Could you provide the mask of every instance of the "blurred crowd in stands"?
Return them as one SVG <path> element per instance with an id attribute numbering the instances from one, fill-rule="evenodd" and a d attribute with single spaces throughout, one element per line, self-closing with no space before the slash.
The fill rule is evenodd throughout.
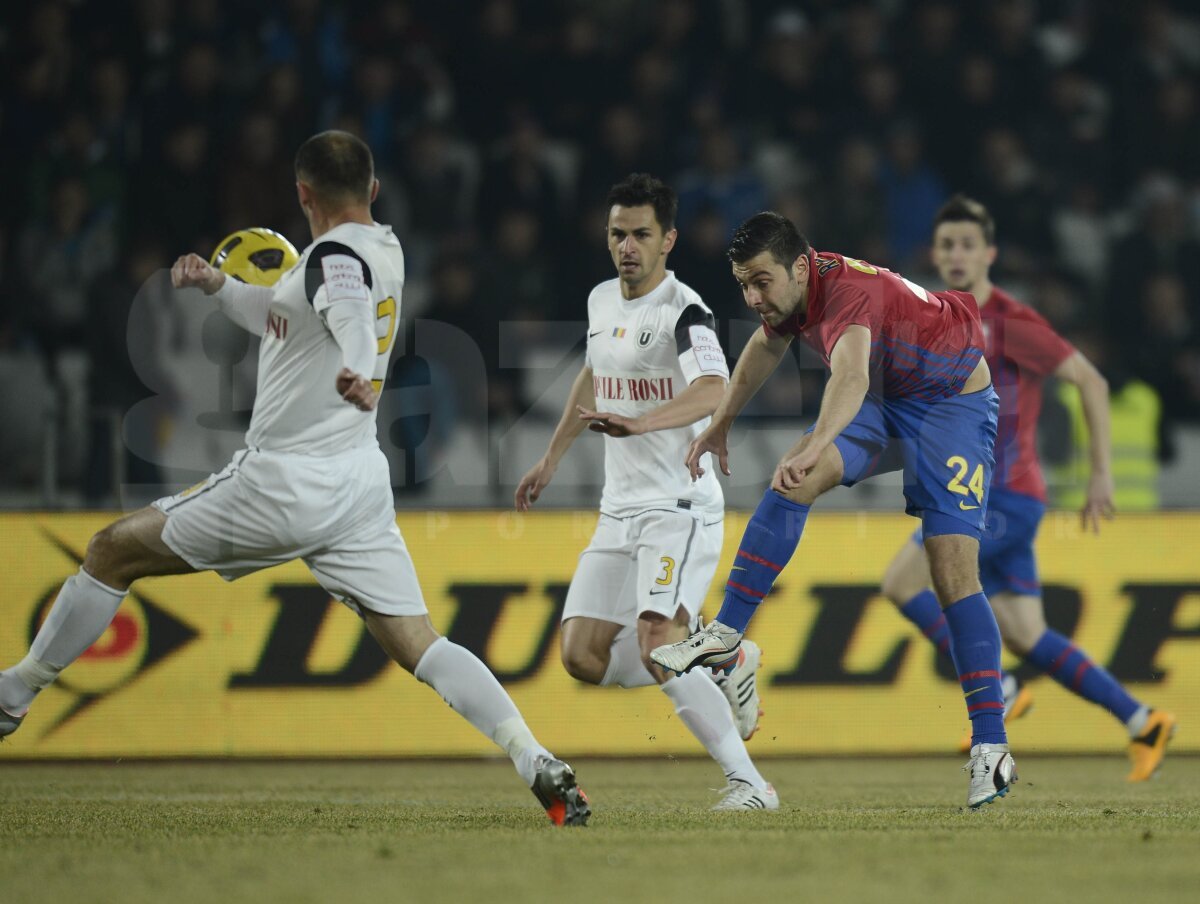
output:
<path id="1" fill-rule="evenodd" d="M 374 150 L 382 191 L 374 216 L 394 225 L 407 254 L 406 317 L 439 320 L 469 334 L 481 353 L 487 380 L 467 379 L 453 365 L 398 352 L 392 383 L 410 389 L 431 381 L 455 387 L 446 406 L 511 422 L 532 404 L 519 364 L 555 334 L 551 323 L 584 319 L 589 288 L 614 274 L 603 244 L 604 198 L 609 185 L 634 170 L 656 173 L 679 191 L 679 241 L 670 266 L 725 319 L 743 317 L 723 247 L 742 218 L 768 206 L 790 214 L 820 249 L 843 251 L 936 285 L 927 263 L 931 216 L 950 192 L 963 190 L 987 204 L 997 219 L 1000 254 L 993 276 L 1099 358 L 1114 385 L 1134 376 L 1156 388 L 1169 421 L 1200 421 L 1200 10 L 1186 2 L 1074 0 L 523 0 L 232 3 L 227 0 L 41 0 L 0 10 L 0 420 L 35 431 L 41 404 L 52 404 L 59 441 L 21 467 L 19 429 L 0 442 L 0 454 L 15 456 L 0 482 L 37 481 L 51 453 L 91 503 L 110 499 L 113 456 L 131 448 L 131 480 L 180 422 L 244 417 L 254 382 L 246 336 L 172 301 L 160 271 L 185 250 L 207 254 L 226 233 L 252 224 L 280 229 L 301 248 L 311 240 L 295 199 L 291 157 L 304 136 L 331 126 L 362 134 Z M 401 421 L 394 430 L 402 447 L 424 428 Z M 811 414 L 821 386 L 816 374 L 801 404 Z"/>

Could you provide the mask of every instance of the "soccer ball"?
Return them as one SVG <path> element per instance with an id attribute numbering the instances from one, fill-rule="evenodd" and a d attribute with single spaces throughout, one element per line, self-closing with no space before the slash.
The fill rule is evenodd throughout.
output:
<path id="1" fill-rule="evenodd" d="M 210 264 L 233 278 L 245 283 L 262 286 L 271 286 L 288 270 L 299 261 L 299 252 L 282 234 L 268 228 L 254 227 L 236 231 L 219 243 L 210 260 Z"/>

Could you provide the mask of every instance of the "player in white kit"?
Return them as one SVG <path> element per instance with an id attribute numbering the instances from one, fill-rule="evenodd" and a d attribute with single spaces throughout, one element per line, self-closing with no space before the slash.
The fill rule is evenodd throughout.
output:
<path id="1" fill-rule="evenodd" d="M 693 482 L 682 465 L 691 441 L 704 429 L 723 394 L 729 373 L 711 312 L 698 295 L 666 270 L 666 259 L 675 242 L 676 195 L 664 183 L 645 174 L 634 174 L 612 188 L 608 197 L 607 244 L 619 277 L 599 285 L 589 294 L 587 356 L 545 455 L 522 479 L 515 493 L 516 509 L 526 512 L 552 480 L 559 461 L 586 426 L 605 435 L 605 480 L 597 529 L 574 574 L 562 616 L 562 658 L 567 671 L 578 680 L 602 686 L 637 687 L 658 684 L 672 701 L 682 721 L 723 768 L 728 784 L 718 810 L 778 809 L 778 795 L 753 766 L 744 743 L 756 730 L 760 713 L 755 678 L 761 652 L 751 642 L 729 674 L 717 679 L 706 669 L 672 678 L 648 659 L 656 645 L 685 638 L 696 623 L 722 549 L 724 500 L 713 472 Z"/>
<path id="2" fill-rule="evenodd" d="M 212 570 L 229 580 L 300 557 L 325 589 L 360 615 L 376 640 L 395 661 L 433 688 L 462 716 L 507 752 L 556 825 L 585 825 L 591 810 L 570 769 L 535 740 L 507 693 L 477 656 L 434 632 L 410 556 L 396 525 L 387 460 L 378 446 L 374 411 L 394 341 L 404 277 L 404 254 L 390 227 L 373 222 L 369 209 L 379 191 L 369 147 L 349 133 L 330 131 L 307 139 L 296 156 L 297 192 L 314 238 L 299 260 L 273 287 L 251 286 L 228 278 L 194 253 L 179 258 L 171 272 L 176 288 L 199 287 L 241 326 L 261 337 L 257 393 L 245 446 L 222 471 L 190 489 L 119 519 L 92 537 L 81 570 L 66 581 L 24 660 L 0 674 L 0 738 L 17 730 L 36 694 L 104 633 L 132 582 L 143 577 Z"/>

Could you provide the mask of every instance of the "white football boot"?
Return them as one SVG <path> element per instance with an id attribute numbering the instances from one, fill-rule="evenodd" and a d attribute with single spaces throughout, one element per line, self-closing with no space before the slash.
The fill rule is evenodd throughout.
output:
<path id="1" fill-rule="evenodd" d="M 715 681 L 728 700 L 741 738 L 747 742 L 759 728 L 759 719 L 762 715 L 756 679 L 762 656 L 760 647 L 750 639 L 742 640 L 736 662 L 727 673 L 717 673 Z"/>
<path id="2" fill-rule="evenodd" d="M 731 672 L 737 662 L 742 633 L 714 621 L 680 642 L 657 647 L 651 653 L 651 659 L 664 669 L 679 674 L 683 674 L 700 665 L 719 671 Z"/>
<path id="3" fill-rule="evenodd" d="M 1008 744 L 977 744 L 970 751 L 971 760 L 962 768 L 970 773 L 967 803 L 971 809 L 977 809 L 981 806 L 1006 795 L 1011 787 L 1018 779 L 1015 763 L 1010 753 Z"/>
<path id="4" fill-rule="evenodd" d="M 748 782 L 738 779 L 732 779 L 726 788 L 722 790 L 723 798 L 710 809 L 714 811 L 763 810 L 775 811 L 780 808 L 779 798 L 773 786 L 768 784 L 762 789 L 757 789 Z"/>

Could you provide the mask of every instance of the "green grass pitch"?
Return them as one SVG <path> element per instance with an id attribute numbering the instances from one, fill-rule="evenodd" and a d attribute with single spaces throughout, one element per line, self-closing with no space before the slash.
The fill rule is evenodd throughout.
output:
<path id="1" fill-rule="evenodd" d="M 721 777 L 703 760 L 577 760 L 574 765 L 595 806 L 590 828 L 554 830 L 505 761 L 0 764 L 0 901 L 17 902 L 338 902 L 686 902 L 881 901 L 1126 902 L 1195 901 L 1200 887 L 1200 758 L 1170 757 L 1159 779 L 1136 787 L 1123 782 L 1125 762 L 1117 758 L 1018 758 L 1022 780 L 1007 799 L 974 814 L 961 808 L 967 782 L 956 758 L 767 760 L 761 765 L 780 791 L 784 809 L 777 813 L 715 814 L 708 812 Z"/>

